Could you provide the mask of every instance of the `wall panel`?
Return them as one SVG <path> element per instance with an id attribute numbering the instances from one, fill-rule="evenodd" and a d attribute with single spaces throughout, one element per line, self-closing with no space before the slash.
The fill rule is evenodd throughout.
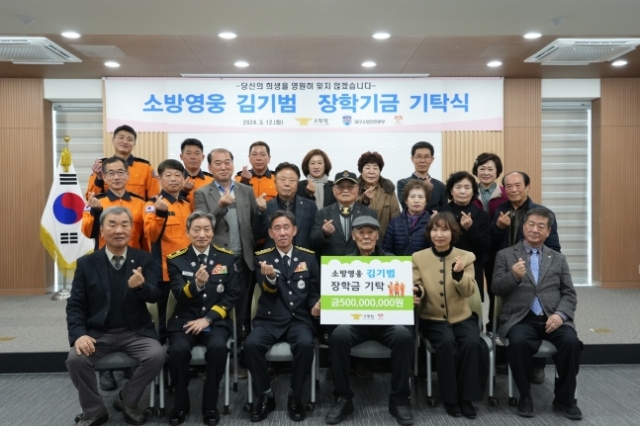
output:
<path id="1" fill-rule="evenodd" d="M 504 145 L 503 132 L 493 131 L 447 131 L 442 133 L 443 165 L 443 178 L 446 182 L 447 177 L 453 172 L 463 170 L 472 171 L 474 161 L 479 154 L 485 152 L 489 152 L 497 154 L 501 159 L 504 158 Z"/>
<path id="2" fill-rule="evenodd" d="M 536 203 L 541 201 L 541 164 L 542 158 L 541 153 L 542 149 L 541 144 L 541 79 L 505 79 L 504 94 L 504 156 L 503 160 L 505 172 L 517 170 L 525 172 L 531 177 L 531 183 L 529 195 Z"/>
<path id="3" fill-rule="evenodd" d="M 640 157 L 640 79 L 602 79 L 601 84 L 601 100 L 594 103 L 593 173 L 594 189 L 593 199 L 594 211 L 593 218 L 594 240 L 594 277 L 604 287 L 640 287 L 640 221 L 637 213 L 640 209 L 640 171 L 637 163 Z"/>
<path id="4" fill-rule="evenodd" d="M 0 190 L 7 205 L 0 219 L 0 240 L 5 242 L 8 246 L 0 260 L 0 268 L 4 277 L 0 282 L 0 295 L 27 294 L 44 294 L 47 287 L 53 284 L 52 262 L 39 241 L 39 229 L 40 221 L 52 181 L 52 149 L 51 104 L 43 100 L 44 92 L 42 79 L 0 79 Z"/>

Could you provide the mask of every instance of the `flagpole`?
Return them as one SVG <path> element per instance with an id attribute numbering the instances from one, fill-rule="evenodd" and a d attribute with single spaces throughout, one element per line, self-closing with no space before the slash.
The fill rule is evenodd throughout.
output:
<path id="1" fill-rule="evenodd" d="M 63 277 L 63 288 L 61 289 L 52 296 L 51 300 L 56 301 L 64 300 L 68 299 L 71 295 L 69 290 L 67 288 L 67 280 L 66 271 L 62 273 Z"/>
<path id="2" fill-rule="evenodd" d="M 62 277 L 63 275 L 63 287 L 57 292 L 52 296 L 51 300 L 56 301 L 66 300 L 71 296 L 70 292 L 67 288 L 67 277 L 66 270 L 63 270 Z M 61 162 L 64 167 L 68 167 L 66 158 L 64 158 L 66 153 L 68 153 L 68 145 L 71 138 L 68 134 L 64 136 L 65 147 L 66 147 L 62 154 L 63 158 Z M 53 263 L 57 266 L 57 260 Z M 60 271 L 58 268 L 58 272 Z M 70 164 L 70 158 L 69 161 Z"/>

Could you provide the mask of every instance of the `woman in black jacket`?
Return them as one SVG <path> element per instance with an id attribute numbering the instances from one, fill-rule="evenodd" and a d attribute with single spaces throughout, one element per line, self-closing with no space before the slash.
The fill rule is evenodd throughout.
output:
<path id="1" fill-rule="evenodd" d="M 477 207 L 473 202 L 479 195 L 478 185 L 473 175 L 465 171 L 459 171 L 451 174 L 445 185 L 450 201 L 441 211 L 448 211 L 452 213 L 462 228 L 462 234 L 454 245 L 454 247 L 474 253 L 476 258 L 474 262 L 475 277 L 482 300 L 484 300 L 483 278 L 484 268 L 484 261 L 491 247 L 490 218 L 484 210 Z"/>
<path id="2" fill-rule="evenodd" d="M 430 191 L 422 180 L 413 179 L 407 183 L 401 195 L 404 203 L 407 207 L 402 213 L 391 220 L 386 231 L 383 242 L 383 248 L 385 252 L 392 253 L 396 255 L 404 255 L 408 256 L 418 251 L 428 248 L 431 244 L 425 233 L 426 226 L 432 216 L 429 213 L 426 209 L 428 202 Z"/>

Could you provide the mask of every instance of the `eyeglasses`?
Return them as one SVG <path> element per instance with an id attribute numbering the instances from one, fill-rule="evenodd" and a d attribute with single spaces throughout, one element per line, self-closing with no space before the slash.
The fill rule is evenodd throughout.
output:
<path id="1" fill-rule="evenodd" d="M 419 161 L 422 160 L 427 160 L 427 161 L 432 159 L 434 158 L 430 155 L 421 156 L 423 155 L 417 155 L 413 157 L 413 158 Z"/>
<path id="2" fill-rule="evenodd" d="M 110 178 L 116 176 L 116 175 L 119 177 L 124 177 L 127 173 L 127 171 L 125 170 L 121 170 L 113 171 L 113 170 L 105 173 L 105 176 L 110 177 Z"/>
<path id="3" fill-rule="evenodd" d="M 277 180 L 281 183 L 286 183 L 293 184 L 297 182 L 299 182 L 295 179 L 279 178 Z"/>

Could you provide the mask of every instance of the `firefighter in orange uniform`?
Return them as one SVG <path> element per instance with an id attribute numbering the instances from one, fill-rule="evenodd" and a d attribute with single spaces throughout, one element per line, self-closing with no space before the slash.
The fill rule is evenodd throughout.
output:
<path id="1" fill-rule="evenodd" d="M 132 151 L 136 144 L 137 135 L 133 128 L 127 125 L 122 125 L 115 129 L 112 141 L 115 149 L 115 156 L 124 159 L 128 165 L 129 177 L 126 190 L 146 200 L 159 193 L 160 189 L 156 173 L 148 161 L 131 155 Z M 101 164 L 104 158 L 96 160 L 92 168 L 93 172 L 89 179 L 88 187 L 86 195 L 88 201 L 91 193 L 96 194 L 105 193 L 108 188 L 108 183 L 103 179 L 102 166 Z"/>
<path id="2" fill-rule="evenodd" d="M 100 233 L 99 217 L 103 210 L 112 206 L 119 206 L 126 207 L 131 213 L 133 218 L 131 238 L 128 245 L 134 248 L 149 251 L 149 246 L 144 237 L 143 226 L 143 216 L 145 208 L 145 201 L 137 195 L 127 191 L 126 186 L 129 179 L 128 164 L 121 158 L 115 156 L 107 158 L 102 161 L 102 175 L 110 188 L 104 193 L 96 194 L 90 193 L 88 203 L 83 214 L 82 225 L 82 232 L 86 237 L 95 239 L 95 251 L 104 246 L 105 242 Z"/>
<path id="3" fill-rule="evenodd" d="M 268 169 L 268 165 L 271 159 L 270 154 L 270 147 L 264 142 L 258 141 L 250 144 L 249 159 L 252 169 L 248 170 L 247 166 L 244 166 L 241 172 L 238 172 L 235 178 L 236 181 L 252 187 L 256 198 L 265 194 L 265 200 L 269 201 L 277 196 L 277 191 L 275 183 L 275 176 L 274 172 Z"/>
<path id="4" fill-rule="evenodd" d="M 191 204 L 180 194 L 184 183 L 184 166 L 178 161 L 171 158 L 160 163 L 158 167 L 159 180 L 162 190 L 159 194 L 146 203 L 144 217 L 144 234 L 151 247 L 151 252 L 156 263 L 157 272 L 160 279 L 158 286 L 162 293 L 158 304 L 161 342 L 165 342 L 166 316 L 166 306 L 170 290 L 170 280 L 167 268 L 167 255 L 189 245 L 190 241 L 186 232 L 186 222 L 192 211 Z"/>
<path id="5" fill-rule="evenodd" d="M 202 142 L 194 138 L 188 138 L 183 141 L 181 145 L 181 152 L 180 157 L 185 167 L 184 177 L 185 179 L 182 190 L 182 195 L 187 198 L 191 205 L 193 210 L 195 209 L 194 195 L 195 191 L 213 181 L 213 175 L 200 169 L 205 157 L 203 153 L 203 146 Z"/>

